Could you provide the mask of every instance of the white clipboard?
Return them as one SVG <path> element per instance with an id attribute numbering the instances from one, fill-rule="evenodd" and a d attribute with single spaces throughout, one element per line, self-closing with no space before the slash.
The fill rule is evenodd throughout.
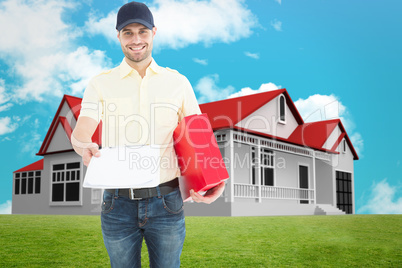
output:
<path id="1" fill-rule="evenodd" d="M 100 157 L 92 157 L 87 169 L 84 180 L 83 187 L 88 188 L 117 189 L 115 188 L 144 188 L 155 187 L 160 184 L 160 146 L 152 145 L 140 145 L 142 146 L 118 147 L 100 149 Z"/>

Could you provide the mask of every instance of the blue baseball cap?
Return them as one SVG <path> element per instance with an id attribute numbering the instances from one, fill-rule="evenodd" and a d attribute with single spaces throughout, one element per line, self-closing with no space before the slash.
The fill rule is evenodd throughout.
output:
<path id="1" fill-rule="evenodd" d="M 138 2 L 129 2 L 121 7 L 118 12 L 117 17 L 116 30 L 121 31 L 125 27 L 130 24 L 135 23 L 139 23 L 143 25 L 152 30 L 154 26 L 154 22 L 152 13 L 146 5 L 142 3 Z"/>

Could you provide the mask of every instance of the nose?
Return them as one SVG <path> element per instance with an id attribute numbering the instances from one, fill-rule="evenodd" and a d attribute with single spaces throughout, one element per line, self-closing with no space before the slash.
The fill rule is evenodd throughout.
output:
<path id="1" fill-rule="evenodd" d="M 136 44 L 141 43 L 141 40 L 139 35 L 137 34 L 133 34 L 132 42 Z"/>

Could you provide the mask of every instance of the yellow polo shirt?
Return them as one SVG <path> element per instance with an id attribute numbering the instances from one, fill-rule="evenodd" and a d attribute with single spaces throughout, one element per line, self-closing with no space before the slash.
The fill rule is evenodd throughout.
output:
<path id="1" fill-rule="evenodd" d="M 92 118 L 98 122 L 102 121 L 102 147 L 113 147 L 148 144 L 161 146 L 160 177 L 161 183 L 171 180 L 180 175 L 177 163 L 177 158 L 173 146 L 173 132 L 180 120 L 187 115 L 201 114 L 194 92 L 187 78 L 174 70 L 158 66 L 153 59 L 143 78 L 123 60 L 118 67 L 102 73 L 91 80 L 84 93 L 80 115 Z"/>

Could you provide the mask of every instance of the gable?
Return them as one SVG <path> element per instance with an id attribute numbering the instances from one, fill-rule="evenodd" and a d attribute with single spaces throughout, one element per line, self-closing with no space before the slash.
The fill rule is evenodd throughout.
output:
<path id="1" fill-rule="evenodd" d="M 48 153 L 71 150 L 73 149 L 70 141 L 70 137 L 72 137 L 67 134 L 68 133 L 71 135 L 72 130 L 67 130 L 67 132 L 64 126 L 63 128 L 63 124 L 61 120 L 59 123 L 51 139 L 48 147 L 46 151 Z"/>
<path id="2" fill-rule="evenodd" d="M 82 98 L 65 95 L 64 96 L 55 115 L 39 151 L 36 155 L 45 155 L 49 153 L 53 153 L 60 152 L 68 150 L 73 150 L 70 140 L 71 140 L 71 134 L 77 122 L 80 111 Z M 101 145 L 101 122 L 97 128 L 92 138 L 93 142 Z"/>
<path id="3" fill-rule="evenodd" d="M 282 122 L 280 122 L 280 107 L 279 100 L 280 102 L 280 97 L 285 95 L 281 94 L 270 101 L 236 124 L 236 126 L 242 128 L 273 136 L 282 138 L 287 139 L 299 125 L 296 119 L 294 114 L 286 102 L 284 103 L 285 107 L 285 120 Z"/>
<path id="4" fill-rule="evenodd" d="M 331 150 L 334 146 L 336 142 L 337 142 L 339 138 L 342 134 L 342 132 L 338 125 L 336 125 L 336 126 L 333 130 L 331 134 L 330 134 L 325 142 L 322 146 L 322 148 L 329 150 Z"/>

